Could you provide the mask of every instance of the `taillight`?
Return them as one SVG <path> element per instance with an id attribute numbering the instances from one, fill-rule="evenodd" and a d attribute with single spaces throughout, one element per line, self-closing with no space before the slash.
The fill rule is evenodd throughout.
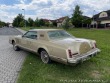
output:
<path id="1" fill-rule="evenodd" d="M 95 42 L 94 45 L 92 48 L 92 49 L 97 48 L 97 46 Z"/>
<path id="2" fill-rule="evenodd" d="M 72 54 L 71 50 L 68 50 L 69 58 L 72 58 Z"/>

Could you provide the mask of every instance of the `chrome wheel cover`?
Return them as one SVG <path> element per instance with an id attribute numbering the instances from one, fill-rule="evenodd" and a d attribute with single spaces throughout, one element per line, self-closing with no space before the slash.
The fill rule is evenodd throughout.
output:
<path id="1" fill-rule="evenodd" d="M 49 57 L 47 53 L 48 52 L 42 51 L 41 54 L 41 58 L 44 63 L 48 63 L 49 61 Z"/>

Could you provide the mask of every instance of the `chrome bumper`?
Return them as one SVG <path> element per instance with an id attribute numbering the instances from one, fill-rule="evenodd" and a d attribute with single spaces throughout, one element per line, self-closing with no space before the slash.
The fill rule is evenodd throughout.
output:
<path id="1" fill-rule="evenodd" d="M 99 54 L 100 50 L 101 49 L 96 48 L 94 49 L 93 49 L 86 53 L 82 55 L 79 55 L 70 59 L 68 59 L 68 63 L 72 64 L 76 64 L 87 60 L 91 58 L 92 57 L 96 56 L 98 52 Z"/>

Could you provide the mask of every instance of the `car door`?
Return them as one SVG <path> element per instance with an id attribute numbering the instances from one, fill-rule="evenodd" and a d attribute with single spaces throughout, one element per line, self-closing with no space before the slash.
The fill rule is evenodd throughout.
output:
<path id="1" fill-rule="evenodd" d="M 28 34 L 30 34 L 29 30 L 28 32 L 25 33 L 19 40 L 19 46 L 23 48 L 27 48 L 27 38 Z"/>
<path id="2" fill-rule="evenodd" d="M 30 41 L 31 39 L 35 39 L 37 35 L 37 32 L 33 31 L 28 31 L 28 32 L 24 34 L 20 40 L 20 47 L 27 49 L 31 49 L 29 47 Z"/>
<path id="3" fill-rule="evenodd" d="M 36 51 L 36 48 L 37 44 L 36 46 L 37 40 L 37 31 L 28 31 L 27 33 L 23 35 L 21 43 L 23 47 L 27 49 L 32 51 Z"/>
<path id="4" fill-rule="evenodd" d="M 28 39 L 27 41 L 28 45 L 28 49 L 35 52 L 37 51 L 38 41 L 38 35 L 37 31 L 32 31 L 31 35 Z"/>

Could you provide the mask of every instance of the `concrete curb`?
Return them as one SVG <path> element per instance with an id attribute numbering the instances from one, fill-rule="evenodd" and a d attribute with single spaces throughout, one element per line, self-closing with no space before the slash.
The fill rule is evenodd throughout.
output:
<path id="1" fill-rule="evenodd" d="M 24 34 L 25 33 L 27 32 L 19 28 L 16 28 L 16 30 L 17 30 Z"/>

